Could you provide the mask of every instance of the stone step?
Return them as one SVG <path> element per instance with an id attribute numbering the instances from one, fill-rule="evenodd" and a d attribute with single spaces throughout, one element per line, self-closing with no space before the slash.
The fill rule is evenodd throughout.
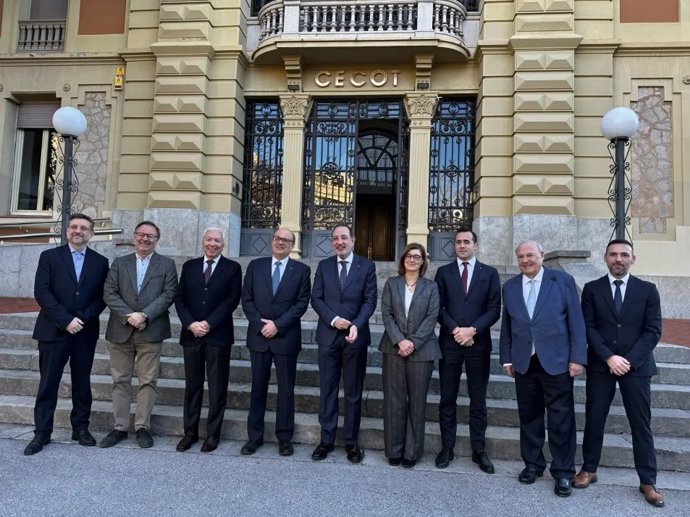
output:
<path id="1" fill-rule="evenodd" d="M 690 411 L 677 409 L 654 408 L 652 410 L 652 425 L 655 436 L 665 436 L 690 438 Z M 34 396 L 38 388 L 39 378 L 38 372 L 28 371 L 0 371 L 0 392 L 7 395 Z M 487 403 L 490 426 L 513 427 L 518 425 L 517 403 L 513 400 L 488 399 Z M 178 406 L 183 405 L 184 383 L 183 379 L 159 379 L 157 402 L 163 405 Z M 315 386 L 297 386 L 295 391 L 296 399 L 296 411 L 303 413 L 318 413 L 319 403 L 319 388 Z M 249 409 L 251 384 L 247 382 L 231 382 L 228 391 L 228 408 L 245 410 Z M 363 416 L 374 418 L 383 418 L 383 392 L 378 390 L 365 390 L 363 394 Z M 622 405 L 612 405 L 607 424 L 607 432 L 615 434 L 631 433 Z M 101 401 L 110 401 L 112 385 L 110 375 L 92 375 L 92 389 L 94 400 Z M 430 393 L 427 398 L 427 422 L 438 422 L 438 404 L 441 397 L 437 394 Z M 468 416 L 469 399 L 464 395 L 458 398 L 457 418 L 459 422 L 467 422 Z M 585 421 L 585 406 L 581 402 L 575 405 L 578 430 L 583 430 Z M 71 391 L 71 383 L 68 375 L 64 375 L 59 394 L 61 398 L 69 399 Z M 273 411 L 276 406 L 277 385 L 273 384 L 269 386 L 268 408 Z M 342 389 L 339 397 L 342 411 Z"/>
<path id="2" fill-rule="evenodd" d="M 690 473 L 690 438 L 661 438 L 655 440 L 659 470 L 670 470 Z M 487 432 L 487 449 L 492 458 L 499 459 L 516 460 L 520 458 L 518 428 L 490 426 Z M 634 468 L 630 435 L 606 434 L 604 439 L 601 466 Z M 0 422 L 29 425 L 33 423 L 33 396 L 0 395 Z M 157 404 L 152 414 L 151 425 L 154 434 L 181 436 L 182 428 L 182 407 Z M 314 445 L 319 442 L 320 429 L 317 416 L 313 414 L 296 413 L 294 442 Z M 381 419 L 366 417 L 362 419 L 359 442 L 366 449 L 383 450 L 383 423 Z M 223 428 L 223 438 L 237 440 L 246 440 L 246 410 L 231 409 L 226 412 Z M 94 431 L 105 432 L 111 429 L 113 425 L 111 403 L 96 400 L 93 405 L 90 428 Z M 429 422 L 426 427 L 425 451 L 432 454 L 440 449 L 440 433 L 436 424 Z M 456 446 L 456 453 L 467 457 L 471 452 L 468 427 L 460 424 Z M 54 420 L 57 427 L 69 427 L 69 413 L 71 406 L 67 400 L 59 400 Z M 269 410 L 266 415 L 266 426 L 265 441 L 276 441 L 273 435 L 275 414 Z M 579 446 L 577 462 L 581 462 Z M 578 444 L 583 437 L 578 432 Z M 548 447 L 544 448 L 548 459 Z M 202 430 L 205 422 L 202 415 Z M 339 438 L 337 444 L 342 444 Z"/>

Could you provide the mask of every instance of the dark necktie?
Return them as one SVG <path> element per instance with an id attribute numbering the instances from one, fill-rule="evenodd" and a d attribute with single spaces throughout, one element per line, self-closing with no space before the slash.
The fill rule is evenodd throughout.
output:
<path id="1" fill-rule="evenodd" d="M 340 285 L 341 291 L 344 290 L 344 287 L 347 276 L 347 261 L 343 260 L 340 261 L 341 269 L 339 278 L 340 280 Z"/>
<path id="2" fill-rule="evenodd" d="M 280 267 L 281 263 L 282 262 L 278 261 L 275 264 L 275 268 L 272 277 L 272 290 L 274 296 L 275 294 L 278 289 L 278 288 L 280 281 Z"/>
<path id="3" fill-rule="evenodd" d="M 213 260 L 207 260 L 206 262 L 207 266 L 203 273 L 204 285 L 208 285 L 212 272 L 212 268 Z"/>
<path id="4" fill-rule="evenodd" d="M 463 290 L 466 296 L 468 289 L 468 263 L 466 262 L 462 262 L 463 269 L 461 275 Z"/>
<path id="5" fill-rule="evenodd" d="M 614 300 L 614 306 L 617 314 L 619 315 L 621 311 L 623 301 L 622 296 L 621 286 L 624 282 L 621 280 L 614 280 L 615 287 Z"/>

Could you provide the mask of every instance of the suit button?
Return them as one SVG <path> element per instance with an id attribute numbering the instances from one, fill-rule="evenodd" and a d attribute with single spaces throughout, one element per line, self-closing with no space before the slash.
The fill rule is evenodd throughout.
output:
<path id="1" fill-rule="evenodd" d="M 205 304 L 206 302 L 207 301 L 202 301 L 202 304 Z"/>
<path id="2" fill-rule="evenodd" d="M 623 326 L 621 324 L 617 324 L 617 327 L 620 328 Z"/>
<path id="3" fill-rule="evenodd" d="M 617 344 L 617 340 L 613 340 L 613 344 Z"/>
<path id="4" fill-rule="evenodd" d="M 79 292 L 75 292 L 75 296 L 79 296 L 81 294 Z"/>

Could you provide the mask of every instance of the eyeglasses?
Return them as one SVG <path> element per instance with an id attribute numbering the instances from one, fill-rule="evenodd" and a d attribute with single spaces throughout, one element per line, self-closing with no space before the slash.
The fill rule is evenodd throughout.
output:
<path id="1" fill-rule="evenodd" d="M 414 254 L 406 254 L 405 257 L 406 260 L 414 262 L 419 262 L 423 260 L 423 259 L 422 255 Z"/>
<path id="2" fill-rule="evenodd" d="M 276 236 L 273 236 L 272 240 L 277 243 L 283 244 L 285 245 L 290 244 L 294 242 L 294 240 L 280 237 Z"/>
<path id="3" fill-rule="evenodd" d="M 82 225 L 70 225 L 69 224 L 68 229 L 72 231 L 76 231 L 79 230 L 83 232 L 91 231 L 91 227 L 90 226 Z"/>
<path id="4" fill-rule="evenodd" d="M 155 240 L 159 237 L 155 234 L 149 234 L 141 232 L 134 232 L 134 235 L 139 238 L 144 239 Z"/>

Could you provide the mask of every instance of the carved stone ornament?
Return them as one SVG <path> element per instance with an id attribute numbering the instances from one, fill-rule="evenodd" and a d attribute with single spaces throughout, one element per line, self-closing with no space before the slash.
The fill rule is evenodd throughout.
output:
<path id="1" fill-rule="evenodd" d="M 690 75 L 689 75 L 682 77 L 682 82 L 686 85 L 690 85 Z"/>
<path id="2" fill-rule="evenodd" d="M 405 100 L 407 110 L 409 118 L 429 118 L 433 117 L 438 99 L 438 95 L 434 94 L 421 94 L 418 96 L 412 96 L 408 95 Z"/>
<path id="3" fill-rule="evenodd" d="M 310 99 L 308 95 L 292 95 L 290 96 L 281 96 L 280 100 L 281 108 L 284 118 L 299 118 L 304 120 L 308 114 L 310 106 Z"/>
<path id="4" fill-rule="evenodd" d="M 63 86 L 63 91 L 67 92 L 71 90 L 71 85 L 69 83 L 65 83 Z"/>

